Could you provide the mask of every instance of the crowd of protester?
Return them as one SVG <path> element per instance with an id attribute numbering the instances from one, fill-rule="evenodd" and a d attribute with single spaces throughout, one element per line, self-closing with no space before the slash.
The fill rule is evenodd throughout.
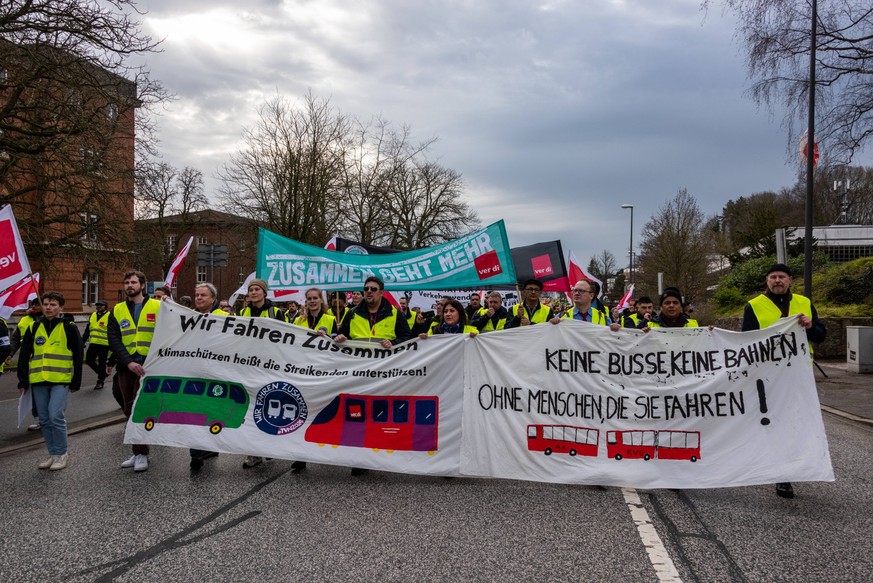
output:
<path id="1" fill-rule="evenodd" d="M 42 294 L 9 333 L 6 323 L 0 319 L 0 363 L 8 364 L 18 351 L 18 387 L 23 393 L 30 388 L 36 422 L 27 429 L 42 431 L 49 457 L 39 463 L 40 470 L 63 470 L 70 462 L 64 413 L 69 395 L 81 389 L 83 364 L 89 367 L 98 375 L 94 390 L 102 390 L 111 374 L 112 393 L 129 419 L 145 368 L 161 302 L 169 300 L 202 313 L 271 318 L 308 328 L 340 344 L 348 340 L 370 339 L 387 348 L 415 337 L 424 340 L 434 335 L 494 333 L 513 328 L 541 324 L 559 325 L 565 320 L 575 320 L 608 327 L 615 332 L 627 327 L 647 332 L 654 328 L 698 327 L 691 306 L 676 287 L 668 287 L 654 299 L 646 294 L 628 300 L 625 306 L 611 308 L 603 303 L 598 282 L 584 279 L 573 284 L 566 300 L 563 296 L 543 299 L 543 282 L 531 278 L 518 287 L 520 302 L 506 307 L 501 291 L 470 294 L 467 304 L 446 296 L 429 306 L 410 306 L 408 297 L 401 295 L 395 304 L 386 298 L 383 280 L 369 276 L 360 291 L 325 293 L 316 287 L 306 290 L 303 306 L 294 301 L 282 304 L 270 300 L 267 282 L 255 278 L 249 283 L 246 297 L 236 306 L 221 298 L 213 283 L 197 283 L 192 293 L 174 300 L 170 288 L 158 288 L 151 297 L 146 292 L 145 274 L 131 270 L 124 275 L 124 300 L 111 308 L 105 300 L 98 300 L 82 336 L 71 318 L 63 314 L 64 296 L 55 290 Z M 782 317 L 796 315 L 811 342 L 822 342 L 825 330 L 808 298 L 790 292 L 792 273 L 786 265 L 776 264 L 767 272 L 765 291 L 746 305 L 742 330 L 765 328 Z M 149 446 L 137 443 L 120 467 L 142 472 L 149 470 Z M 191 468 L 196 470 L 218 453 L 191 449 Z M 266 461 L 262 456 L 246 456 L 241 467 L 250 469 Z M 777 495 L 794 497 L 791 483 L 777 484 Z M 305 462 L 292 462 L 295 472 L 306 468 Z M 354 467 L 351 474 L 358 475 L 365 471 Z"/>

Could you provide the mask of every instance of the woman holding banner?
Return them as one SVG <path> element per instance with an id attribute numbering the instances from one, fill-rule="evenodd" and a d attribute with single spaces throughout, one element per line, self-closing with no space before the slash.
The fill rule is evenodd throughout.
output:
<path id="1" fill-rule="evenodd" d="M 443 306 L 442 317 L 442 321 L 438 324 L 434 326 L 426 333 L 419 334 L 419 338 L 423 340 L 434 334 L 459 334 L 463 333 L 468 334 L 472 337 L 478 334 L 478 330 L 474 327 L 467 324 L 467 315 L 465 309 L 459 301 L 454 299 L 448 299 Z"/>
<path id="2" fill-rule="evenodd" d="M 293 322 L 295 325 L 315 330 L 321 336 L 327 335 L 333 337 L 336 333 L 336 317 L 330 313 L 325 311 L 321 290 L 318 288 L 311 288 L 305 291 L 305 305 L 303 311 Z"/>

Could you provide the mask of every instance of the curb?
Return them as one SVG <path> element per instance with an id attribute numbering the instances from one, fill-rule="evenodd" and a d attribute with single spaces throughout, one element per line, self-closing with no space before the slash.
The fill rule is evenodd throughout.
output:
<path id="1" fill-rule="evenodd" d="M 84 421 L 79 422 L 74 426 L 68 427 L 68 436 L 75 435 L 89 431 L 125 422 L 126 420 L 125 416 L 120 413 L 113 413 Z M 21 442 L 10 445 L 0 449 L 0 455 L 2 455 L 35 446 L 44 444 L 44 438 L 38 433 L 39 437 L 32 438 L 25 436 Z"/>
<path id="2" fill-rule="evenodd" d="M 820 409 L 823 411 L 842 418 L 853 421 L 873 426 L 873 419 L 865 418 L 824 405 L 820 405 Z"/>

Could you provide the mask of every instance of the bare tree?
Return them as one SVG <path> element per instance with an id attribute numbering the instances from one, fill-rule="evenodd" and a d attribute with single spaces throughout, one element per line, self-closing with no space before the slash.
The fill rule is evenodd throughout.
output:
<path id="1" fill-rule="evenodd" d="M 208 202 L 204 193 L 202 173 L 194 168 L 186 167 L 180 171 L 166 163 L 145 160 L 138 164 L 135 184 L 136 208 L 136 219 L 151 219 L 138 225 L 138 236 L 139 244 L 136 250 L 140 264 L 160 264 L 163 274 L 170 265 L 177 251 L 178 242 L 170 244 L 169 235 L 192 231 L 197 225 L 195 213 L 206 208 Z M 167 219 L 173 217 L 172 222 Z"/>
<path id="2" fill-rule="evenodd" d="M 200 171 L 191 167 L 184 167 L 177 177 L 178 195 L 178 203 L 177 212 L 187 218 L 193 213 L 206 208 L 208 203 L 207 199 L 204 192 L 203 177 Z"/>
<path id="3" fill-rule="evenodd" d="M 707 287 L 714 278 L 709 272 L 712 249 L 712 238 L 706 227 L 707 221 L 696 200 L 683 188 L 654 215 L 643 228 L 639 270 L 637 279 L 643 283 L 642 289 L 657 290 L 657 273 L 663 272 L 665 285 L 678 286 L 688 300 L 705 297 Z"/>
<path id="4" fill-rule="evenodd" d="M 873 134 L 873 67 L 873 10 L 868 0 L 818 0 L 816 56 L 816 141 L 824 144 L 824 151 L 831 160 L 847 163 L 863 148 Z M 756 102 L 770 106 L 780 104 L 786 108 L 785 122 L 789 129 L 789 147 L 793 153 L 807 116 L 811 17 L 810 3 L 779 0 L 724 0 L 725 6 L 738 17 L 738 34 L 746 49 L 748 70 L 753 82 L 751 93 Z M 713 0 L 702 0 L 705 7 L 711 5 Z"/>
<path id="5" fill-rule="evenodd" d="M 344 230 L 353 238 L 368 244 L 388 244 L 393 237 L 392 211 L 387 195 L 392 191 L 395 180 L 406 164 L 428 147 L 435 140 L 430 140 L 420 144 L 412 144 L 411 139 L 411 129 L 405 126 L 395 131 L 389 122 L 381 118 L 377 118 L 368 124 L 357 123 L 354 132 L 354 146 L 349 150 L 345 178 L 345 219 Z"/>
<path id="6" fill-rule="evenodd" d="M 463 181 L 458 173 L 425 160 L 424 154 L 436 139 L 414 142 L 410 128 L 404 126 L 395 131 L 385 119 L 377 118 L 367 124 L 361 124 L 330 107 L 329 101 L 314 97 L 310 92 L 300 105 L 293 105 L 277 97 L 261 108 L 257 125 L 244 133 L 245 147 L 231 158 L 220 173 L 223 208 L 228 212 L 248 217 L 278 234 L 320 246 L 336 232 L 364 243 L 408 249 L 428 245 L 460 236 L 479 225 L 477 216 L 462 199 Z"/>
<path id="7" fill-rule="evenodd" d="M 156 43 L 142 33 L 132 1 L 116 0 L 102 3 L 71 0 L 7 0 L 0 5 L 0 204 L 12 204 L 30 257 L 47 269 L 58 255 L 109 260 L 115 251 L 129 247 L 133 184 L 135 110 L 145 103 L 154 103 L 167 97 L 160 85 L 149 78 L 145 70 L 128 64 L 131 58 L 156 51 Z"/>
<path id="8" fill-rule="evenodd" d="M 433 163 L 418 163 L 407 162 L 401 168 L 387 198 L 391 212 L 388 218 L 390 222 L 392 235 L 388 247 L 400 249 L 413 249 L 433 245 L 459 237 L 480 227 L 478 216 L 463 199 L 463 180 L 459 173 Z"/>
<path id="9" fill-rule="evenodd" d="M 350 121 L 331 107 L 329 101 L 315 98 L 310 92 L 299 105 L 293 105 L 278 96 L 261 107 L 257 126 L 244 132 L 244 148 L 233 156 L 218 175 L 223 183 L 220 191 L 223 207 L 227 212 L 246 217 L 281 235 L 320 246 L 335 232 L 342 221 L 347 202 L 341 199 L 347 153 L 350 146 Z"/>
<path id="10" fill-rule="evenodd" d="M 604 286 L 603 293 L 607 293 L 613 290 L 607 289 L 609 279 L 615 276 L 618 271 L 618 263 L 613 253 L 607 250 L 602 250 L 598 255 L 591 257 L 588 268 L 588 271 L 603 282 Z"/>

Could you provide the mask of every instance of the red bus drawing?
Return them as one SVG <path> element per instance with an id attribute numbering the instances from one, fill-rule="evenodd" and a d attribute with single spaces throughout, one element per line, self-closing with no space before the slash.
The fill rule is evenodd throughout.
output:
<path id="1" fill-rule="evenodd" d="M 371 448 L 377 450 L 427 451 L 432 455 L 438 448 L 438 396 L 377 396 L 346 394 L 338 394 L 325 408 L 320 411 L 305 432 L 305 440 L 312 443 Z"/>
<path id="2" fill-rule="evenodd" d="M 700 457 L 700 432 L 696 431 L 654 430 L 632 430 L 628 431 L 607 431 L 607 456 L 615 460 L 630 459 L 640 459 L 649 460 L 656 457 L 660 459 L 685 460 L 696 462 Z"/>
<path id="3" fill-rule="evenodd" d="M 599 430 L 582 427 L 562 425 L 527 425 L 528 451 L 542 451 L 546 456 L 555 453 L 565 453 L 571 456 L 579 455 L 596 457 L 598 453 L 599 437 Z"/>
<path id="4" fill-rule="evenodd" d="M 657 458 L 662 459 L 687 460 L 695 463 L 700 457 L 700 432 L 696 431 L 675 431 L 671 430 L 658 432 L 658 447 Z"/>

